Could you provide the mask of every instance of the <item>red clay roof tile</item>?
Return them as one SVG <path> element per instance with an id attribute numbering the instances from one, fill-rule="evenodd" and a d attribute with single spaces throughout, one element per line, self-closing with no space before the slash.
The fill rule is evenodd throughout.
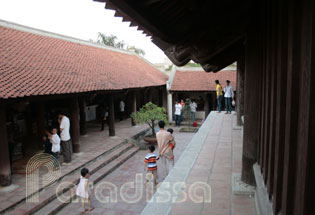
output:
<path id="1" fill-rule="evenodd" d="M 208 73 L 204 71 L 185 71 L 177 70 L 175 74 L 173 82 L 171 87 L 171 91 L 215 91 L 216 87 L 215 80 L 219 80 L 223 87 L 226 83 L 226 80 L 230 80 L 232 86 L 235 91 L 236 89 L 236 71 L 234 70 L 223 70 L 216 73 Z"/>
<path id="2" fill-rule="evenodd" d="M 151 86 L 161 86 L 166 84 L 167 76 L 136 55 L 88 45 L 81 44 L 51 37 L 0 26 L 0 97 L 5 99 L 9 98 L 42 95 L 76 93 L 101 90 L 119 90 L 129 88 L 139 88 Z"/>

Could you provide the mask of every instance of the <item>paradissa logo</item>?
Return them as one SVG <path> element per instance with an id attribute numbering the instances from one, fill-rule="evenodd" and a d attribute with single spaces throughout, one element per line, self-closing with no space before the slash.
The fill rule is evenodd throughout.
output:
<path id="1" fill-rule="evenodd" d="M 92 182 L 90 182 L 89 186 L 92 193 L 94 188 L 94 194 L 97 200 L 102 203 L 116 203 L 119 194 L 123 202 L 130 203 L 136 203 L 140 201 L 145 194 L 147 202 L 166 203 L 182 203 L 189 199 L 193 202 L 198 203 L 211 203 L 211 188 L 209 184 L 202 182 L 196 182 L 189 185 L 184 182 L 162 182 L 158 187 L 157 191 L 155 193 L 155 187 L 151 181 L 144 186 L 144 174 L 138 172 L 135 176 L 135 181 L 126 182 L 119 187 L 112 183 L 107 181 L 103 181 L 94 186 Z M 41 153 L 34 156 L 29 160 L 26 170 L 27 174 L 26 183 L 26 192 L 27 202 L 39 202 L 39 193 L 38 191 L 41 186 L 45 187 L 53 183 L 59 179 L 61 175 L 59 163 L 53 156 Z M 64 181 L 57 186 L 56 193 L 58 200 L 65 203 L 69 201 L 69 200 L 63 190 L 69 187 L 76 191 L 76 185 L 71 182 Z M 48 170 L 46 174 L 40 175 L 39 167 L 44 167 Z M 145 174 L 146 179 L 152 179 L 152 173 Z"/>
<path id="2" fill-rule="evenodd" d="M 135 177 L 135 181 L 126 182 L 122 186 L 118 187 L 114 184 L 110 182 L 106 181 L 101 182 L 93 186 L 92 181 L 89 185 L 90 188 L 94 187 L 94 194 L 97 200 L 101 203 L 107 204 L 108 203 L 117 203 L 119 194 L 123 202 L 130 203 L 136 203 L 140 201 L 145 194 L 147 202 L 166 203 L 172 202 L 173 203 L 180 203 L 185 202 L 188 198 L 192 201 L 196 203 L 211 203 L 211 188 L 209 184 L 202 182 L 196 182 L 188 186 L 185 182 L 177 182 L 173 183 L 167 182 L 162 182 L 159 186 L 156 193 L 154 194 L 155 189 L 152 182 L 145 184 L 143 179 L 144 174 L 138 172 Z M 64 187 L 64 185 L 69 186 L 69 182 L 64 182 L 60 184 L 59 183 L 56 193 L 60 193 L 60 192 Z M 59 201 L 63 202 L 65 198 L 61 195 L 57 196 Z M 149 177 L 153 174 L 147 174 L 145 178 Z M 77 185 L 72 185 L 75 187 Z"/>

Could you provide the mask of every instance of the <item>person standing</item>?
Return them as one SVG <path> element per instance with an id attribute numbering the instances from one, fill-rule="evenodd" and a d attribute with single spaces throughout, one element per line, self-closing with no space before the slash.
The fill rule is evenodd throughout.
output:
<path id="1" fill-rule="evenodd" d="M 222 102 L 223 96 L 222 87 L 219 82 L 219 80 L 215 80 L 216 86 L 216 91 L 218 106 L 218 112 L 216 113 L 221 113 L 222 109 Z"/>
<path id="2" fill-rule="evenodd" d="M 195 117 L 197 105 L 193 99 L 191 104 L 190 102 L 191 116 L 192 122 L 195 122 Z"/>
<path id="3" fill-rule="evenodd" d="M 182 105 L 177 101 L 175 105 L 175 126 L 180 126 L 181 114 L 182 109 Z"/>
<path id="4" fill-rule="evenodd" d="M 72 153 L 72 143 L 70 135 L 70 122 L 69 118 L 64 115 L 63 113 L 59 113 L 58 116 L 58 121 L 60 125 L 60 132 L 61 146 L 63 157 L 63 165 L 69 165 L 72 159 L 71 155 Z"/>
<path id="5" fill-rule="evenodd" d="M 158 124 L 161 131 L 157 132 L 156 136 L 159 149 L 159 157 L 161 158 L 163 174 L 163 178 L 165 178 L 168 174 L 170 170 L 174 165 L 173 153 L 171 148 L 169 145 L 170 143 L 173 139 L 171 133 L 165 130 L 164 128 L 165 126 L 165 122 L 160 120 Z"/>
<path id="6" fill-rule="evenodd" d="M 45 133 L 47 134 L 52 146 L 51 151 L 51 153 L 54 157 L 55 158 L 54 163 L 54 170 L 58 170 L 59 166 L 58 161 L 58 155 L 60 151 L 60 138 L 57 133 L 57 128 L 52 128 L 51 133 L 51 134 L 48 132 Z"/>
<path id="7" fill-rule="evenodd" d="M 123 119 L 125 108 L 125 104 L 123 100 L 121 100 L 120 103 L 120 121 L 124 120 Z"/>
<path id="8" fill-rule="evenodd" d="M 154 153 L 155 149 L 156 148 L 152 145 L 151 144 L 148 148 L 148 152 L 150 152 L 145 156 L 144 163 L 145 161 L 145 166 L 144 170 L 148 173 L 152 174 L 153 175 L 154 185 L 157 185 L 157 166 L 156 162 L 159 158 L 157 154 Z M 147 178 L 145 183 L 149 182 L 148 178 Z"/>
<path id="9" fill-rule="evenodd" d="M 232 104 L 231 104 L 233 97 L 234 99 L 234 94 L 232 86 L 231 87 L 230 82 L 231 81 L 227 80 L 226 81 L 227 86 L 224 89 L 225 104 L 226 106 L 226 113 L 224 114 L 228 114 L 231 113 L 232 109 Z"/>

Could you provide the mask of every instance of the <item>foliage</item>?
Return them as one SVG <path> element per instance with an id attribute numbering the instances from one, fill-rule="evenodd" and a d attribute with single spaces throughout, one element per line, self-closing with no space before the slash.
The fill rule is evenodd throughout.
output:
<path id="1" fill-rule="evenodd" d="M 117 36 L 110 34 L 112 35 L 107 35 L 103 33 L 99 32 L 98 31 L 97 43 L 113 47 L 120 49 L 124 49 L 127 50 L 129 49 L 129 45 L 127 44 L 122 40 L 118 40 Z M 136 54 L 144 56 L 145 55 L 145 51 L 139 48 L 134 48 Z"/>
<path id="2" fill-rule="evenodd" d="M 131 114 L 132 119 L 137 123 L 142 124 L 148 124 L 149 126 L 152 130 L 152 134 L 155 135 L 155 126 L 157 122 L 161 120 L 165 121 L 166 125 L 168 123 L 167 119 L 166 112 L 165 108 L 159 107 L 156 105 L 150 102 L 149 102 L 143 106 L 140 110 Z"/>
<path id="3" fill-rule="evenodd" d="M 169 65 L 167 69 L 166 67 L 166 71 L 170 71 L 171 70 L 173 65 Z"/>
<path id="4" fill-rule="evenodd" d="M 194 62 L 189 62 L 183 67 L 201 67 L 201 65 Z"/>
<path id="5" fill-rule="evenodd" d="M 136 52 L 139 56 L 140 55 L 144 56 L 145 55 L 145 51 L 144 50 L 139 48 L 135 48 L 135 54 Z"/>

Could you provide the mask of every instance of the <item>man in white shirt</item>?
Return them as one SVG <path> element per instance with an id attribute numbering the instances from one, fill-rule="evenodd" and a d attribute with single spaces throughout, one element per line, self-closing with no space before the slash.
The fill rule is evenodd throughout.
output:
<path id="1" fill-rule="evenodd" d="M 70 122 L 69 118 L 64 115 L 63 113 L 59 113 L 58 116 L 58 121 L 60 125 L 60 132 L 61 146 L 63 157 L 63 165 L 69 165 L 72 159 L 71 160 L 72 148 L 72 143 L 70 135 Z"/>
<path id="2" fill-rule="evenodd" d="M 191 116 L 192 122 L 195 122 L 195 117 L 197 105 L 193 99 L 191 104 L 190 102 Z"/>
<path id="3" fill-rule="evenodd" d="M 175 126 L 180 126 L 181 114 L 182 106 L 179 102 L 178 100 L 175 105 Z"/>
<path id="4" fill-rule="evenodd" d="M 124 120 L 123 119 L 125 108 L 125 104 L 123 100 L 121 100 L 120 103 L 120 121 Z"/>
<path id="5" fill-rule="evenodd" d="M 58 155 L 60 151 L 60 139 L 57 133 L 57 128 L 53 128 L 51 132 L 53 133 L 49 134 L 51 133 L 47 133 L 48 136 L 52 145 L 52 150 L 51 148 L 52 154 L 55 158 L 54 163 L 54 170 L 57 170 L 59 167 L 58 159 Z"/>
<path id="6" fill-rule="evenodd" d="M 232 104 L 231 104 L 233 97 L 234 99 L 234 94 L 232 86 L 230 86 L 230 81 L 228 80 L 226 81 L 227 85 L 224 89 L 224 95 L 225 99 L 226 109 L 227 110 L 225 114 L 231 114 L 232 108 Z"/>

